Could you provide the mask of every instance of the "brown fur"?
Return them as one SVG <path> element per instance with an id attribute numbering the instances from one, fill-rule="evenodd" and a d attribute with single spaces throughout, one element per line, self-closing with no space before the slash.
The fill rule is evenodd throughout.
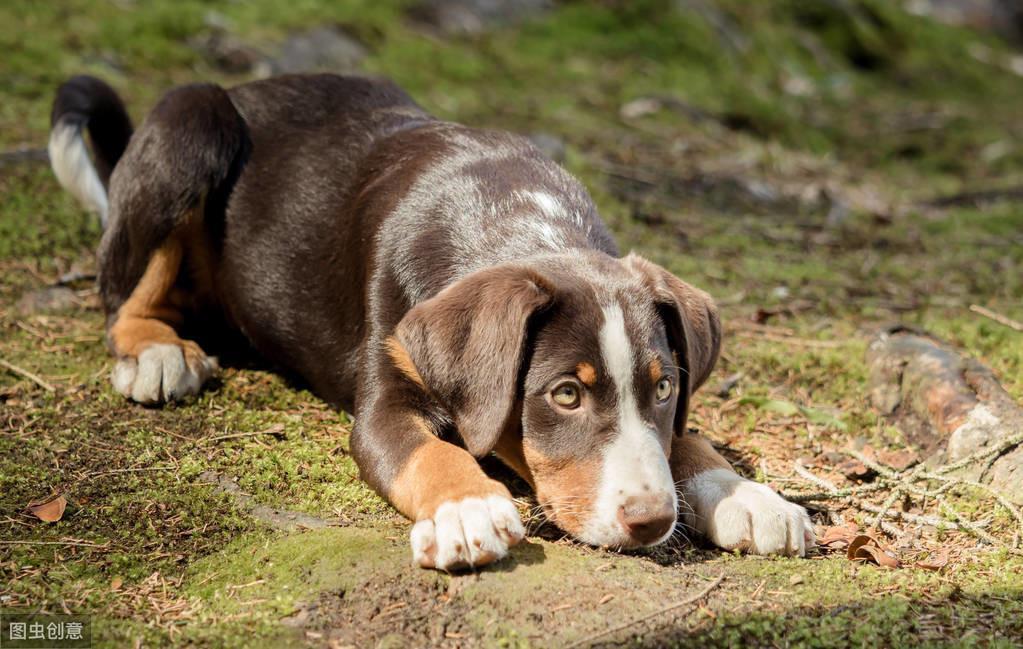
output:
<path id="1" fill-rule="evenodd" d="M 414 521 L 432 518 L 437 508 L 445 501 L 455 501 L 470 497 L 482 498 L 493 494 L 510 498 L 510 494 L 504 485 L 487 477 L 475 459 L 465 450 L 430 436 L 417 448 L 413 451 L 389 488 L 388 497 L 396 509 Z M 426 423 L 419 419 L 420 432 L 429 434 Z"/>
<path id="2" fill-rule="evenodd" d="M 534 475 L 536 492 L 539 502 L 544 503 L 549 517 L 565 530 L 579 530 L 590 516 L 590 508 L 593 504 L 601 469 L 599 459 L 595 457 L 581 459 L 575 458 L 567 462 L 554 461 L 527 445 L 523 448 L 526 461 Z"/>
<path id="3" fill-rule="evenodd" d="M 389 355 L 396 368 L 401 374 L 421 388 L 425 390 L 426 386 L 419 372 L 413 362 L 408 352 L 396 337 L 392 336 L 387 338 L 385 345 Z"/>
<path id="4" fill-rule="evenodd" d="M 695 433 L 686 432 L 681 435 L 677 436 L 673 442 L 669 462 L 674 480 L 678 482 L 689 479 L 702 472 L 714 469 L 725 469 L 732 470 L 730 463 L 718 453 L 707 439 Z"/>

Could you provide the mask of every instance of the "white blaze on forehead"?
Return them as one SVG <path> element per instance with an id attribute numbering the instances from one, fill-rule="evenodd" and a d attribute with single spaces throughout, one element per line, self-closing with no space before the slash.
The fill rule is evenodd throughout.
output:
<path id="1" fill-rule="evenodd" d="M 635 356 L 626 330 L 624 313 L 619 303 L 613 303 L 603 308 L 604 323 L 600 331 L 599 342 L 604 365 L 617 393 L 617 430 L 615 438 L 604 450 L 601 474 L 593 515 L 585 526 L 581 540 L 596 545 L 626 544 L 630 539 L 618 521 L 618 510 L 631 497 L 648 495 L 669 496 L 677 509 L 677 497 L 666 455 L 657 436 L 656 428 L 643 420 L 638 407 L 634 387 Z"/>

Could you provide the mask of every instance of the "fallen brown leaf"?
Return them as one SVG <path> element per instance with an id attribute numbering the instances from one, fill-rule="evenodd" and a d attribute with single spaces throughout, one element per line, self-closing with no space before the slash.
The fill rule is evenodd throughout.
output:
<path id="1" fill-rule="evenodd" d="M 858 530 L 858 525 L 852 521 L 843 525 L 827 527 L 817 541 L 818 546 L 832 550 L 841 550 L 847 548 L 853 539 L 857 536 Z"/>
<path id="2" fill-rule="evenodd" d="M 853 561 L 872 562 L 882 567 L 893 568 L 901 567 L 898 559 L 888 553 L 880 540 L 873 536 L 862 534 L 855 537 L 850 543 L 847 552 L 847 558 Z"/>
<path id="3" fill-rule="evenodd" d="M 120 589 L 123 583 L 122 577 L 114 577 L 110 585 L 111 590 L 115 591 Z"/>
<path id="4" fill-rule="evenodd" d="M 27 506 L 28 511 L 44 522 L 55 522 L 61 519 L 65 511 L 67 504 L 67 500 L 63 495 L 59 493 L 44 500 L 31 502 Z"/>

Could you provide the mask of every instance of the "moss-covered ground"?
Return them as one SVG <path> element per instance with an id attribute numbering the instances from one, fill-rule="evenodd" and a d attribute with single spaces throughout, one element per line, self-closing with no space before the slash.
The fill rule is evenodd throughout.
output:
<path id="1" fill-rule="evenodd" d="M 591 641 L 646 646 L 1017 646 L 1023 642 L 1023 558 L 948 529 L 905 530 L 897 545 L 906 567 L 894 571 L 848 561 L 840 552 L 803 560 L 742 557 L 683 542 L 637 556 L 606 553 L 540 532 L 494 569 L 454 577 L 410 566 L 406 523 L 359 481 L 348 447 L 349 420 L 275 374 L 234 367 L 194 402 L 162 409 L 135 407 L 111 392 L 101 313 L 90 280 L 74 281 L 69 305 L 49 313 L 22 309 L 21 296 L 45 288 L 70 271 L 91 272 L 100 227 L 59 188 L 40 155 L 9 153 L 45 147 L 50 102 L 57 83 L 79 71 L 103 76 L 122 93 L 138 121 L 166 88 L 190 81 L 244 82 L 250 73 L 224 73 L 193 47 L 214 21 L 251 47 L 270 53 L 290 32 L 324 24 L 337 25 L 368 48 L 362 71 L 392 76 L 435 114 L 469 123 L 557 136 L 565 143 L 565 165 L 587 184 L 624 249 L 635 249 L 717 296 L 727 325 L 723 359 L 697 403 L 692 423 L 725 446 L 745 473 L 788 491 L 808 487 L 793 474 L 793 461 L 854 444 L 897 449 L 905 442 L 868 404 L 864 354 L 871 333 L 896 320 L 929 329 L 992 367 L 1011 395 L 1023 400 L 1023 335 L 968 310 L 974 304 L 1023 320 L 1023 208 L 1010 199 L 932 202 L 958 193 L 1018 186 L 1023 178 L 1023 78 L 1012 72 L 1013 52 L 991 37 L 933 23 L 882 1 L 562 2 L 543 13 L 475 35 L 444 37 L 411 21 L 402 2 L 126 0 L 6 1 L 0 8 L 0 206 L 0 359 L 39 376 L 56 390 L 0 369 L 0 606 L 4 610 L 91 613 L 95 646 L 563 646 L 681 601 L 719 575 L 725 578 L 706 599 Z M 311 515 L 327 527 L 282 526 L 211 483 L 211 475 L 234 481 L 253 503 Z M 1014 532 L 1006 511 L 966 495 L 955 502 L 1008 544 Z M 46 524 L 25 513 L 25 505 L 59 489 L 70 502 L 62 521 Z M 952 559 L 938 572 L 914 567 L 914 560 L 945 551 Z M 717 383 L 740 372 L 731 393 L 715 394 Z M 868 527 L 871 519 L 846 510 L 845 516 Z"/>

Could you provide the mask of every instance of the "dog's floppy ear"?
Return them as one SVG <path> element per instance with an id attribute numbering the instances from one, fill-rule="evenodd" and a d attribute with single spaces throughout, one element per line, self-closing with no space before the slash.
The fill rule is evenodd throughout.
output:
<path id="1" fill-rule="evenodd" d="M 457 281 L 433 297 L 413 307 L 397 326 L 396 338 L 407 353 L 425 388 L 449 413 L 469 452 L 478 457 L 491 451 L 516 411 L 517 386 L 526 351 L 529 321 L 532 315 L 546 308 L 553 300 L 553 288 L 543 276 L 529 267 L 509 264 L 477 271 Z"/>
<path id="2" fill-rule="evenodd" d="M 634 254 L 629 254 L 622 262 L 642 276 L 652 292 L 659 311 L 665 322 L 670 345 L 674 353 L 678 355 L 688 390 L 680 396 L 675 417 L 675 434 L 683 434 L 691 395 L 702 385 L 711 373 L 719 355 L 721 340 L 721 326 L 716 306 L 708 294 L 682 281 L 663 268 Z"/>

